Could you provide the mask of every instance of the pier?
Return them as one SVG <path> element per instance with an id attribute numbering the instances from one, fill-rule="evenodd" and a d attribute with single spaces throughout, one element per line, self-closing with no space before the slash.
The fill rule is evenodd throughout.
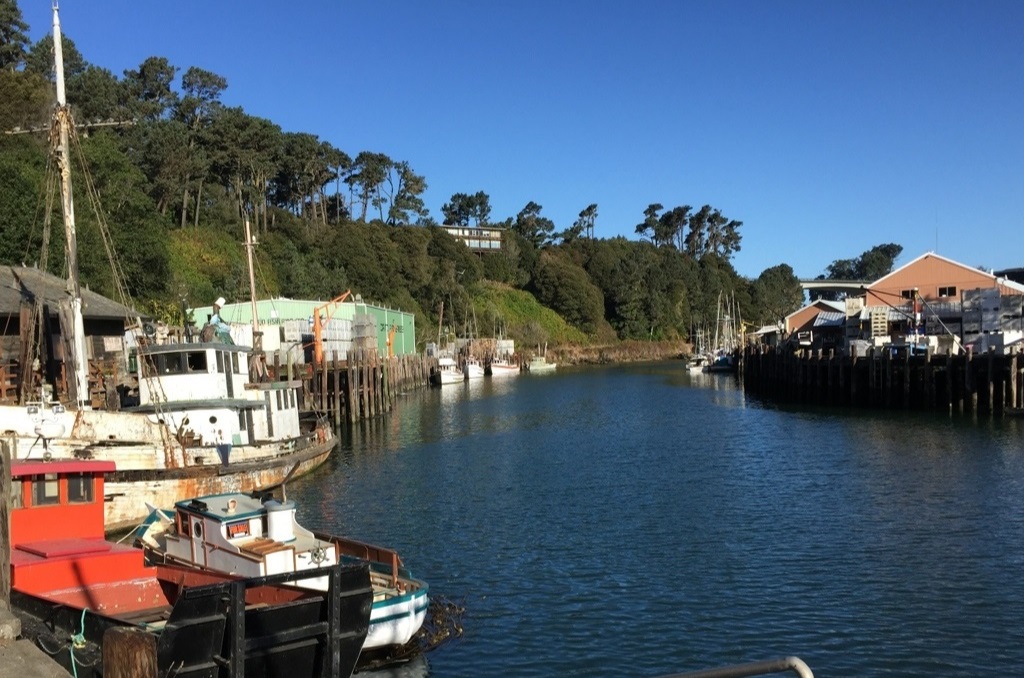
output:
<path id="1" fill-rule="evenodd" d="M 371 349 L 357 349 L 342 355 L 336 352 L 326 353 L 322 362 L 297 365 L 282 365 L 279 354 L 275 354 L 273 365 L 268 367 L 273 378 L 297 379 L 302 382 L 302 397 L 301 410 L 306 413 L 316 412 L 328 415 L 336 428 L 345 422 L 352 423 L 391 411 L 398 396 L 406 391 L 429 386 L 429 377 L 432 367 L 436 367 L 437 359 L 415 354 L 386 357 Z"/>
<path id="2" fill-rule="evenodd" d="M 1017 351 L 1004 356 L 993 351 L 978 355 L 969 351 L 964 355 L 936 354 L 930 350 L 916 355 L 905 349 L 876 349 L 863 356 L 838 354 L 833 350 L 785 351 L 769 347 L 749 346 L 743 352 L 740 375 L 745 391 L 772 400 L 784 402 L 842 406 L 913 409 L 999 417 L 1024 408 L 1024 367 Z"/>

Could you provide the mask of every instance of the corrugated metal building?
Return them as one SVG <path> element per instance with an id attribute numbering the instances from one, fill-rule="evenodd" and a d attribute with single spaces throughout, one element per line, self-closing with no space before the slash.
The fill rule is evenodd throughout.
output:
<path id="1" fill-rule="evenodd" d="M 257 300 L 256 310 L 261 330 L 264 334 L 264 349 L 269 351 L 286 350 L 312 341 L 313 314 L 319 311 L 323 328 L 324 349 L 327 356 L 336 351 L 340 357 L 353 347 L 375 348 L 382 354 L 387 354 L 388 335 L 394 327 L 393 351 L 395 355 L 416 354 L 415 316 L 410 313 L 357 300 L 334 303 L 316 300 L 299 300 L 283 298 Z M 226 303 L 221 313 L 222 320 L 232 326 L 232 334 L 237 344 L 251 343 L 252 302 Z M 190 309 L 194 325 L 201 328 L 212 313 L 212 305 Z"/>

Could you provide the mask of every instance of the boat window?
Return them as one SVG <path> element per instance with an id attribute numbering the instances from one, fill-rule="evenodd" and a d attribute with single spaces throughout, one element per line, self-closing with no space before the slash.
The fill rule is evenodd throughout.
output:
<path id="1" fill-rule="evenodd" d="M 220 351 L 216 351 L 216 358 L 217 372 L 223 374 L 225 370 L 224 359 L 224 353 Z"/>
<path id="2" fill-rule="evenodd" d="M 93 489 L 93 477 L 91 474 L 80 473 L 76 474 L 72 474 L 68 476 L 68 499 L 69 503 L 90 503 L 94 500 Z"/>
<path id="3" fill-rule="evenodd" d="M 247 520 L 226 524 L 228 538 L 231 539 L 248 536 L 250 535 L 249 521 Z"/>
<path id="4" fill-rule="evenodd" d="M 46 474 L 32 477 L 32 506 L 54 505 L 59 503 L 59 483 L 57 474 Z"/>
<path id="5" fill-rule="evenodd" d="M 187 359 L 188 371 L 193 372 L 198 372 L 207 373 L 207 356 L 205 351 L 198 351 L 196 352 L 189 352 L 187 355 Z"/>
<path id="6" fill-rule="evenodd" d="M 194 520 L 192 526 L 192 533 L 195 538 L 201 539 L 203 535 L 203 526 L 201 520 Z"/>
<path id="7" fill-rule="evenodd" d="M 277 408 L 279 410 L 283 409 L 282 391 L 279 390 L 276 392 Z"/>
<path id="8" fill-rule="evenodd" d="M 11 508 L 20 508 L 24 506 L 23 499 L 23 488 L 21 479 L 13 479 L 11 487 L 12 496 L 11 499 Z"/>
<path id="9" fill-rule="evenodd" d="M 179 353 L 170 353 L 157 356 L 158 365 L 161 374 L 180 374 L 184 373 L 185 369 L 183 360 L 184 356 Z"/>
<path id="10" fill-rule="evenodd" d="M 240 431 L 245 430 L 246 426 L 245 410 L 239 410 L 238 414 L 239 428 Z"/>
<path id="11" fill-rule="evenodd" d="M 245 369 L 243 371 L 241 357 L 239 353 L 233 354 L 234 364 L 234 372 L 240 374 L 245 374 Z"/>

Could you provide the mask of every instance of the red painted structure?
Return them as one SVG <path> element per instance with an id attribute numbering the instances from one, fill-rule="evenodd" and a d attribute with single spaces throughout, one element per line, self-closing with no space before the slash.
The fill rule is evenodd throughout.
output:
<path id="1" fill-rule="evenodd" d="M 103 474 L 114 471 L 114 462 L 76 460 L 13 462 L 12 467 L 11 552 L 12 588 L 29 594 L 46 594 L 72 605 L 84 604 L 96 610 L 115 609 L 121 605 L 115 600 L 95 600 L 97 588 L 117 582 L 133 582 L 136 596 L 140 579 L 155 579 L 155 569 L 146 566 L 138 549 L 106 541 L 104 537 Z M 158 584 L 151 604 L 161 604 Z"/>

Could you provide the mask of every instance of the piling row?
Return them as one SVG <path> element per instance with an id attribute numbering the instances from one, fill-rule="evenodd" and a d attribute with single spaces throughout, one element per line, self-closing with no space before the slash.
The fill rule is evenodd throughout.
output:
<path id="1" fill-rule="evenodd" d="M 1020 411 L 1024 405 L 1024 364 L 1016 351 L 1007 356 L 990 352 L 977 356 L 969 351 L 964 355 L 934 354 L 930 351 L 915 356 L 905 350 L 875 350 L 865 356 L 842 356 L 833 351 L 789 351 L 766 347 L 753 346 L 744 350 L 742 378 L 745 391 L 758 396 L 785 402 L 846 406 L 932 410 L 955 413 L 1002 416 L 1011 411 Z"/>
<path id="2" fill-rule="evenodd" d="M 346 422 L 353 423 L 391 411 L 397 398 L 401 393 L 414 389 L 428 386 L 431 367 L 436 365 L 436 359 L 419 355 L 381 356 L 377 350 L 357 349 L 342 355 L 337 352 L 326 354 L 321 364 L 292 365 L 282 366 L 276 361 L 270 373 L 284 375 L 286 370 L 289 379 L 302 380 L 302 411 L 327 414 L 337 428 Z"/>

